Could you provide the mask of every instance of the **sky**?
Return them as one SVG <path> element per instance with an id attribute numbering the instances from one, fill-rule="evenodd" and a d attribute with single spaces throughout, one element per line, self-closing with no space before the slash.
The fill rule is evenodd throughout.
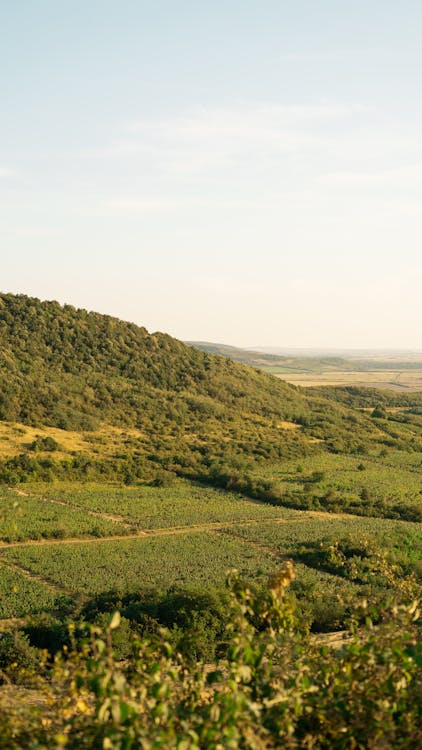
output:
<path id="1" fill-rule="evenodd" d="M 422 348 L 422 96 L 422 4 L 415 0 L 203 0 L 0 0 L 0 289 L 107 313 L 186 340 L 201 340 L 244 346 L 355 348 Z"/>

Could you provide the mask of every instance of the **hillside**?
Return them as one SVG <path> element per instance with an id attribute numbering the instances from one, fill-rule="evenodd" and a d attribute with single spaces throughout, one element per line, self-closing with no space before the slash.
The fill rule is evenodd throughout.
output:
<path id="1" fill-rule="evenodd" d="M 190 347 L 162 333 L 151 334 L 136 325 L 56 303 L 3 294 L 0 298 L 0 678 L 0 748 L 57 747 L 63 736 L 70 748 L 108 746 L 108 727 L 115 747 L 124 747 L 121 731 L 137 743 L 157 736 L 163 747 L 176 747 L 175 735 L 186 730 L 186 718 L 199 717 L 195 731 L 208 726 L 209 710 L 215 712 L 218 738 L 225 685 L 235 685 L 241 708 L 250 697 L 254 721 L 264 728 L 263 742 L 292 738 L 292 723 L 273 718 L 271 704 L 305 708 L 294 730 L 301 746 L 304 725 L 318 726 L 322 697 L 328 719 L 314 737 L 326 738 L 333 704 L 327 684 L 338 685 L 339 665 L 344 683 L 337 697 L 342 705 L 366 704 L 366 692 L 374 702 L 374 737 L 378 737 L 379 705 L 385 705 L 384 682 L 394 686 L 407 721 L 404 742 L 415 735 L 419 677 L 408 647 L 416 642 L 413 599 L 420 593 L 422 424 L 420 396 L 356 388 L 306 390 L 288 384 L 262 370 Z M 227 705 L 236 727 L 245 724 L 240 708 L 233 710 L 231 686 Z M 281 665 L 292 688 L 277 693 Z M 223 582 L 234 567 L 238 571 L 229 594 Z M 394 655 L 395 677 L 391 679 L 391 658 L 384 660 L 385 650 Z M 166 692 L 157 702 L 157 673 Z M 221 676 L 210 678 L 209 664 L 215 664 Z M 181 717 L 181 727 L 168 719 L 172 715 Z M 195 673 L 194 682 L 181 676 Z M 366 664 L 377 664 L 374 675 Z M 166 717 L 160 729 L 157 715 Z"/>
<path id="2" fill-rule="evenodd" d="M 262 371 L 188 346 L 163 333 L 150 334 L 143 328 L 107 316 L 26 297 L 2 294 L 0 298 L 0 416 L 3 423 L 0 475 L 8 483 L 35 479 L 100 477 L 127 481 L 169 481 L 177 475 L 225 486 L 234 486 L 255 496 L 307 508 L 315 495 L 319 504 L 324 499 L 317 481 L 301 474 L 282 490 L 277 482 L 273 462 L 310 460 L 335 468 L 330 456 L 371 454 L 374 458 L 387 449 L 419 451 L 421 443 L 421 421 L 412 402 L 405 401 L 399 415 L 390 413 L 375 390 L 365 400 L 326 389 L 323 394 L 294 387 Z M 324 501 L 328 508 L 345 506 L 345 499 L 337 497 Z M 381 403 L 384 410 L 377 419 L 367 410 Z M 353 508 L 361 503 L 355 496 Z"/>

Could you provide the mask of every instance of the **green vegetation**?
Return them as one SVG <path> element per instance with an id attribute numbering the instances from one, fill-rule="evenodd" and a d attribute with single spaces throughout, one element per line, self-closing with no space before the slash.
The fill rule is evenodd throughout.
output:
<path id="1" fill-rule="evenodd" d="M 100 516 L 87 514 L 84 510 L 67 506 L 62 503 L 45 502 L 42 498 L 31 496 L 19 496 L 7 490 L 0 488 L 0 540 L 7 542 L 17 542 L 26 540 L 47 539 L 62 539 L 70 537 L 87 536 L 100 537 L 119 534 L 130 533 L 129 529 L 123 528 L 115 523 Z"/>
<path id="2" fill-rule="evenodd" d="M 51 610 L 55 608 L 57 598 L 61 595 L 50 589 L 46 585 L 33 579 L 29 579 L 23 574 L 13 569 L 7 568 L 7 563 L 2 559 L 0 566 L 0 618 L 11 618 L 20 617 L 29 613 L 36 613 Z"/>
<path id="3" fill-rule="evenodd" d="M 236 567 L 249 576 L 255 575 L 257 570 L 269 570 L 272 556 L 250 548 L 235 539 L 220 537 L 206 532 L 202 532 L 114 542 L 110 541 L 99 544 L 81 544 L 28 547 L 8 549 L 3 552 L 3 559 L 17 564 L 24 569 L 28 569 L 75 593 L 96 594 L 109 589 L 124 593 L 130 591 L 157 588 L 167 590 L 175 585 L 202 588 L 224 582 L 226 571 L 232 567 Z"/>
<path id="4" fill-rule="evenodd" d="M 287 564 L 270 577 L 269 585 L 257 593 L 244 586 L 234 574 L 230 578 L 228 603 L 229 623 L 224 653 L 216 658 L 211 672 L 202 661 L 193 666 L 190 656 L 179 652 L 168 630 L 160 631 L 154 640 L 138 636 L 124 662 L 119 661 L 127 621 L 116 612 L 92 628 L 84 643 L 57 658 L 52 668 L 45 660 L 38 665 L 38 690 L 45 693 L 42 722 L 36 706 L 13 707 L 0 718 L 0 747 L 15 750 L 22 747 L 117 748 L 145 747 L 213 750 L 220 748 L 314 748 L 344 750 L 357 747 L 389 747 L 401 750 L 420 746 L 421 652 L 417 637 L 417 612 L 415 604 L 387 608 L 376 626 L 365 609 L 366 626 L 358 631 L 352 618 L 348 639 L 333 652 L 316 644 L 303 632 L 293 603 L 285 590 L 295 575 L 292 566 Z M 28 641 L 23 638 L 0 645 L 0 664 L 16 681 L 33 679 L 33 654 Z"/>
<path id="5" fill-rule="evenodd" d="M 104 513 L 118 513 L 120 518 L 132 526 L 144 529 L 151 529 L 223 522 L 227 521 L 260 520 L 267 518 L 291 518 L 298 515 L 294 510 L 253 502 L 236 493 L 193 484 L 185 480 L 175 480 L 170 487 L 156 487 L 146 486 L 126 487 L 121 485 L 107 486 L 95 484 L 57 483 L 50 485 L 33 486 L 34 493 L 41 492 L 45 498 L 57 498 L 78 507 Z"/>
<path id="6" fill-rule="evenodd" d="M 293 387 L 258 369 L 210 354 L 115 319 L 21 296 L 0 295 L 0 614 L 0 678 L 28 688 L 37 684 L 45 698 L 39 723 L 36 708 L 0 717 L 0 747 L 68 748 L 251 748 L 356 748 L 365 746 L 407 748 L 409 736 L 416 737 L 417 664 L 414 599 L 420 594 L 422 533 L 422 393 L 401 394 L 354 387 L 309 389 Z M 353 640 L 334 655 L 316 645 L 321 633 L 349 629 Z M 223 584 L 228 569 L 240 571 L 228 593 Z M 120 611 L 120 628 L 108 627 L 115 609 Z M 269 573 L 284 562 L 283 572 L 267 583 Z M 212 677 L 203 664 L 214 664 Z"/>
<path id="7" fill-rule="evenodd" d="M 297 563 L 297 580 L 293 587 L 307 623 L 316 630 L 342 627 L 358 594 L 373 600 L 391 590 L 391 582 L 379 572 L 380 558 L 397 567 L 400 576 L 421 575 L 422 532 L 419 524 L 365 517 L 337 516 L 318 511 L 313 514 L 251 501 L 236 494 L 198 486 L 179 480 L 170 488 L 56 484 L 34 487 L 31 498 L 22 498 L 9 491 L 4 492 L 9 514 L 19 512 L 20 507 L 13 509 L 14 498 L 29 502 L 31 508 L 37 509 L 36 491 L 43 495 L 38 504 L 46 516 L 57 511 L 62 520 L 59 534 L 45 528 L 44 541 L 6 544 L 1 553 L 1 561 L 31 575 L 39 587 L 42 582 L 77 602 L 109 592 L 116 600 L 129 594 L 141 598 L 156 590 L 166 594 L 177 589 L 200 593 L 222 585 L 227 569 L 235 567 L 248 579 L 260 581 L 278 559 L 294 559 Z M 349 568 L 327 565 L 323 554 L 337 544 L 340 557 L 350 544 L 355 545 L 354 566 L 366 566 L 366 576 L 344 574 Z M 92 531 L 87 512 L 97 514 L 91 521 L 106 526 L 103 539 Z M 82 536 L 85 529 L 88 539 L 66 544 L 66 536 Z M 119 513 L 111 522 L 108 514 L 117 509 Z M 37 529 L 34 511 L 32 529 Z M 126 534 L 136 537 L 124 540 Z"/>

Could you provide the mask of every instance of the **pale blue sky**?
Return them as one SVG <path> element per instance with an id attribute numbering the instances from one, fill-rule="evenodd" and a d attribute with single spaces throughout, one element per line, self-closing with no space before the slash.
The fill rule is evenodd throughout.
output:
<path id="1" fill-rule="evenodd" d="M 1 0 L 0 5 L 0 220 L 1 290 L 29 294 L 113 314 L 184 339 L 201 339 L 247 346 L 421 348 L 422 298 L 422 94 L 422 4 L 417 0 L 277 0 L 71 0 Z"/>

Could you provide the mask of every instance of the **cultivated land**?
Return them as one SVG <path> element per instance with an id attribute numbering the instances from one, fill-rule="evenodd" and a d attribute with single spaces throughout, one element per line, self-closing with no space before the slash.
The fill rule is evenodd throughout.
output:
<path id="1" fill-rule="evenodd" d="M 344 371 L 340 370 L 330 370 L 317 373 L 294 373 L 280 370 L 276 368 L 265 368 L 270 372 L 292 384 L 309 387 L 315 387 L 324 385 L 339 386 L 352 385 L 386 389 L 394 391 L 422 391 L 422 366 L 418 369 L 405 370 L 397 369 L 367 370 Z"/>
<path id="2" fill-rule="evenodd" d="M 388 583 L 370 581 L 364 571 L 355 576 L 345 575 L 344 569 L 335 570 L 314 551 L 338 543 L 355 545 L 355 558 L 368 558 L 378 550 L 388 551 L 392 561 L 418 573 L 422 539 L 420 524 L 318 511 L 301 511 L 251 500 L 236 493 L 198 486 L 179 480 L 170 488 L 108 486 L 64 483 L 30 486 L 30 492 L 12 488 L 2 490 L 3 523 L 0 527 L 0 582 L 3 595 L 0 604 L 0 614 L 9 628 L 8 618 L 48 611 L 54 612 L 63 605 L 63 597 L 76 604 L 102 592 L 114 590 L 120 595 L 155 589 L 165 592 L 177 587 L 200 591 L 223 585 L 227 571 L 236 567 L 245 578 L 261 580 L 284 559 L 296 559 L 297 579 L 294 585 L 299 600 L 306 598 L 307 614 L 316 627 L 338 627 L 349 609 L 351 598 L 383 589 Z M 325 618 L 321 618 L 321 603 L 325 596 L 333 608 L 331 622 L 328 609 Z M 344 476 L 355 469 L 343 466 Z M 409 479 L 407 473 L 395 483 Z M 342 606 L 333 601 L 343 598 Z M 347 482 L 340 473 L 337 480 Z M 374 550 L 368 554 L 368 545 Z"/>
<path id="3" fill-rule="evenodd" d="M 205 352 L 221 355 L 238 362 L 242 362 L 261 369 L 278 377 L 291 384 L 307 387 L 330 386 L 346 386 L 369 387 L 394 391 L 422 391 L 422 352 L 374 353 L 364 352 L 360 354 L 344 353 L 320 355 L 297 356 L 265 353 L 205 342 L 190 342 Z"/>

